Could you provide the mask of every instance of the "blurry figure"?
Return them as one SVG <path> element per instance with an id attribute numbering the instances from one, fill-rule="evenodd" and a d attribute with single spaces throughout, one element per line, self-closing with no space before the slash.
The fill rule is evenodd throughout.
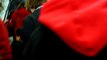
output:
<path id="1" fill-rule="evenodd" d="M 27 41 L 28 41 L 32 32 L 35 30 L 39 23 L 38 23 L 38 18 L 39 18 L 39 11 L 40 11 L 40 9 L 44 6 L 42 6 L 43 2 L 41 2 L 41 6 L 40 6 L 35 9 L 35 11 L 31 14 L 24 20 L 23 28 L 22 28 L 22 33 L 21 36 L 22 36 L 22 40 L 23 40 L 23 45 L 25 45 Z M 38 1 L 38 4 L 37 3 L 35 3 L 35 6 L 37 4 L 37 5 L 40 3 L 39 1 L 40 1 L 40 0 L 37 0 Z M 43 1 L 41 0 L 41 1 Z M 36 1 L 36 0 L 35 0 Z"/>
<path id="2" fill-rule="evenodd" d="M 21 54 L 20 56 L 21 50 L 20 52 L 21 48 L 22 40 L 20 37 L 20 34 L 22 34 L 18 31 L 22 31 L 21 30 L 23 26 L 24 19 L 30 14 L 32 13 L 24 7 L 26 6 L 23 6 L 26 4 L 24 2 L 20 2 L 18 6 L 18 9 L 14 11 L 11 18 L 8 22 L 8 25 L 7 26 L 11 29 L 10 33 L 11 31 L 10 36 L 11 34 L 11 32 L 14 38 L 12 45 L 13 53 L 14 59 L 16 60 L 20 60 L 20 58 Z"/>
<path id="3" fill-rule="evenodd" d="M 23 45 L 25 45 L 28 41 L 32 32 L 35 30 L 39 23 L 38 24 L 38 20 L 40 8 L 38 9 L 37 9 L 30 15 L 25 19 L 22 30 L 21 38 L 23 41 Z"/>
<path id="4" fill-rule="evenodd" d="M 1 19 L 0 20 L 0 60 L 12 60 L 12 52 L 10 43 L 8 37 L 9 39 L 7 30 Z M 2 12 L 4 8 L 2 2 L 3 4 L 4 0 L 0 0 L 0 12 Z"/>
<path id="5" fill-rule="evenodd" d="M 22 27 L 24 19 L 31 13 L 29 11 L 25 9 L 24 4 L 26 4 L 22 2 L 18 5 L 18 9 L 12 14 L 12 17 L 10 21 L 9 19 L 9 25 L 8 23 L 9 27 L 13 28 L 14 40 L 16 41 L 20 41 L 16 39 L 17 35 L 17 33 L 16 35 L 17 31 L 19 31 Z"/>
<path id="6" fill-rule="evenodd" d="M 38 24 L 39 12 L 42 7 L 43 7 L 42 4 L 44 2 L 41 2 L 41 5 L 37 7 L 37 6 L 40 2 L 39 1 L 41 0 L 33 0 L 35 1 L 31 0 L 30 1 L 30 2 L 33 1 L 34 3 L 33 4 L 29 3 L 30 8 L 29 6 L 29 8 L 32 12 L 33 13 L 29 15 L 24 21 L 23 28 L 22 27 L 22 32 L 21 33 L 23 34 L 20 34 L 22 41 L 23 39 L 22 46 L 22 51 L 23 53 L 23 49 L 25 48 L 25 46 L 29 39 L 32 32 L 35 30 L 39 23 Z M 26 0 L 28 1 L 30 0 Z M 34 7 L 34 5 L 35 5 L 35 6 Z"/>

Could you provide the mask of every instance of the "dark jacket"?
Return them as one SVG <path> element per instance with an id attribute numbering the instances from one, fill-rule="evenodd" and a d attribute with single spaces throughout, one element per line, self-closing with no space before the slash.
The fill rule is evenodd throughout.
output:
<path id="1" fill-rule="evenodd" d="M 24 21 L 23 27 L 22 30 L 22 36 L 21 34 L 23 42 L 26 43 L 26 40 L 27 42 L 31 34 L 35 29 L 38 25 L 38 21 L 37 23 L 39 15 L 39 10 L 41 9 L 37 9 L 33 12 L 35 13 L 33 13 L 27 17 Z"/>
<path id="2" fill-rule="evenodd" d="M 19 34 L 22 40 L 22 44 L 21 42 L 20 45 L 16 46 L 16 44 L 17 43 L 13 44 L 13 48 L 15 46 L 17 47 L 13 49 L 15 49 L 14 55 L 16 55 L 15 59 L 19 60 L 20 59 L 22 58 L 22 54 L 23 50 L 25 47 L 27 41 L 28 41 L 31 34 L 35 29 L 38 25 L 38 21 L 37 23 L 39 14 L 39 9 L 38 9 L 33 12 L 35 13 L 30 14 L 24 21 L 24 23 L 22 29 L 18 30 L 17 32 L 18 36 Z M 19 46 L 19 47 L 18 48 L 18 46 Z M 17 52 L 17 53 L 16 54 L 16 52 Z"/>

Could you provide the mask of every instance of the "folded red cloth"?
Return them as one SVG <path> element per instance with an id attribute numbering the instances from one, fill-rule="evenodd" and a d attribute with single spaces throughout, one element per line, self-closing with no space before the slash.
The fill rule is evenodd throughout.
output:
<path id="1" fill-rule="evenodd" d="M 104 48 L 105 45 L 106 47 L 107 41 L 107 0 L 51 0 L 47 2 L 46 2 L 41 10 L 39 21 L 42 24 L 46 26 L 57 34 L 68 46 L 72 48 L 78 52 L 87 56 L 95 56 L 99 51 L 100 53 L 100 50 Z"/>

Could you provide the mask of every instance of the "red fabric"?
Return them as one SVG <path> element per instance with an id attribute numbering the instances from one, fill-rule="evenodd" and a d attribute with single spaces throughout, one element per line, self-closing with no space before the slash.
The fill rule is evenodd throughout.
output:
<path id="1" fill-rule="evenodd" d="M 20 9 L 15 11 L 12 15 L 12 17 L 10 21 L 10 25 L 11 27 L 15 26 L 15 31 L 21 27 L 22 27 L 24 19 L 31 13 L 24 8 L 22 8 Z"/>
<path id="2" fill-rule="evenodd" d="M 57 34 L 68 46 L 72 48 L 78 52 L 87 56 L 94 56 L 102 49 L 107 45 L 107 0 L 50 0 L 49 2 L 45 3 L 42 9 L 41 10 L 39 21 L 42 25 L 43 24 L 49 28 Z"/>
<path id="3" fill-rule="evenodd" d="M 8 35 L 8 33 L 4 25 L 0 19 L 0 60 L 12 60 L 12 52 L 9 40 Z"/>

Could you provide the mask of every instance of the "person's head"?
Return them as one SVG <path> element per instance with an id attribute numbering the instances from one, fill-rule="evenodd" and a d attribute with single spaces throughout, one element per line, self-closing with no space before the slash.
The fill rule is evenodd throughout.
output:
<path id="1" fill-rule="evenodd" d="M 42 5 L 43 3 L 47 1 L 48 0 L 39 0 L 38 3 L 38 5 Z"/>
<path id="2" fill-rule="evenodd" d="M 24 8 L 25 3 L 24 2 L 20 2 L 18 5 L 18 9 L 23 8 Z"/>
<path id="3" fill-rule="evenodd" d="M 25 7 L 28 9 L 34 9 L 39 5 L 37 4 L 42 4 L 45 0 L 27 0 L 25 4 Z"/>

